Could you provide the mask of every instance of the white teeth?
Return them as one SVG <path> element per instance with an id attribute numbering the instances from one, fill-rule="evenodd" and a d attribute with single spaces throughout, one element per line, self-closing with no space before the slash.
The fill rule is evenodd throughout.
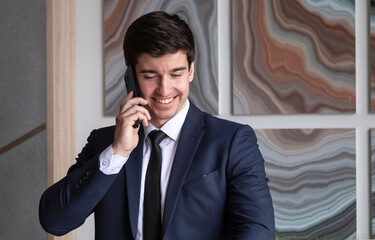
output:
<path id="1" fill-rule="evenodd" d="M 164 104 L 169 103 L 174 99 L 172 98 L 168 98 L 170 99 L 157 99 L 157 102 L 162 103 Z"/>

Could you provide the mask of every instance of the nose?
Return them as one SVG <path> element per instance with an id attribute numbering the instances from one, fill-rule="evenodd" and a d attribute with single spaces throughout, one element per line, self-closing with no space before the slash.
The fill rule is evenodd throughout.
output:
<path id="1" fill-rule="evenodd" d="M 167 76 L 161 76 L 159 81 L 158 88 L 158 93 L 162 96 L 167 96 L 169 94 L 169 90 L 170 86 L 169 85 L 169 80 Z"/>

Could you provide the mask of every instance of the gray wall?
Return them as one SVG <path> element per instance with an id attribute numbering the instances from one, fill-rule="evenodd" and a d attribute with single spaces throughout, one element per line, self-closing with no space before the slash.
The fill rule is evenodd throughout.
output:
<path id="1" fill-rule="evenodd" d="M 1 0 L 0 5 L 0 214 L 0 240 L 17 239 L 46 239 L 47 235 L 40 226 L 38 218 L 38 207 L 39 199 L 46 186 L 46 132 L 45 128 L 46 116 L 46 78 L 45 74 L 46 56 L 46 42 L 45 38 L 46 30 L 45 0 Z"/>

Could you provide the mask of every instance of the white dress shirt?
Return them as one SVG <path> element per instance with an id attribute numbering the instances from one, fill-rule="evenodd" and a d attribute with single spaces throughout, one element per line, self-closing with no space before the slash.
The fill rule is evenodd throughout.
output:
<path id="1" fill-rule="evenodd" d="M 187 103 L 183 109 L 167 122 L 159 129 L 158 129 L 149 122 L 148 126 L 144 128 L 145 137 L 143 146 L 142 174 L 141 178 L 140 201 L 139 208 L 137 232 L 136 240 L 142 240 L 143 218 L 144 187 L 146 172 L 151 152 L 151 140 L 147 137 L 150 132 L 154 130 L 161 130 L 168 136 L 159 144 L 162 151 L 162 162 L 160 186 L 161 188 L 161 217 L 163 217 L 165 202 L 169 179 L 177 146 L 178 144 L 182 126 L 185 120 L 190 104 L 187 99 Z M 107 175 L 120 173 L 119 172 L 128 159 L 116 154 L 113 154 L 112 145 L 110 145 L 107 149 L 102 152 L 99 158 L 100 170 Z"/>

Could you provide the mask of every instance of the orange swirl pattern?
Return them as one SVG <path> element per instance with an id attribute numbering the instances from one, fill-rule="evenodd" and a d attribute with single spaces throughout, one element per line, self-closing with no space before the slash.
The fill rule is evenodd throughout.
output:
<path id="1" fill-rule="evenodd" d="M 104 17 L 104 53 L 105 75 L 105 98 L 104 102 L 106 115 L 116 115 L 120 105 L 126 95 L 126 91 L 123 79 L 126 69 L 122 48 L 123 37 L 129 25 L 140 16 L 152 11 L 161 10 L 171 13 L 176 13 L 184 19 L 190 26 L 194 34 L 196 47 L 195 71 L 194 81 L 190 85 L 190 92 L 189 99 L 196 105 L 203 110 L 212 114 L 218 114 L 218 79 L 217 75 L 218 55 L 217 10 L 217 0 L 198 1 L 182 0 L 105 0 L 103 5 Z"/>
<path id="2" fill-rule="evenodd" d="M 233 113 L 238 115 L 249 114 L 286 114 L 309 113 L 350 113 L 355 112 L 355 52 L 354 5 L 353 1 L 321 1 L 295 0 L 253 1 L 240 0 L 232 2 L 232 9 L 233 27 L 232 31 L 233 67 Z"/>

